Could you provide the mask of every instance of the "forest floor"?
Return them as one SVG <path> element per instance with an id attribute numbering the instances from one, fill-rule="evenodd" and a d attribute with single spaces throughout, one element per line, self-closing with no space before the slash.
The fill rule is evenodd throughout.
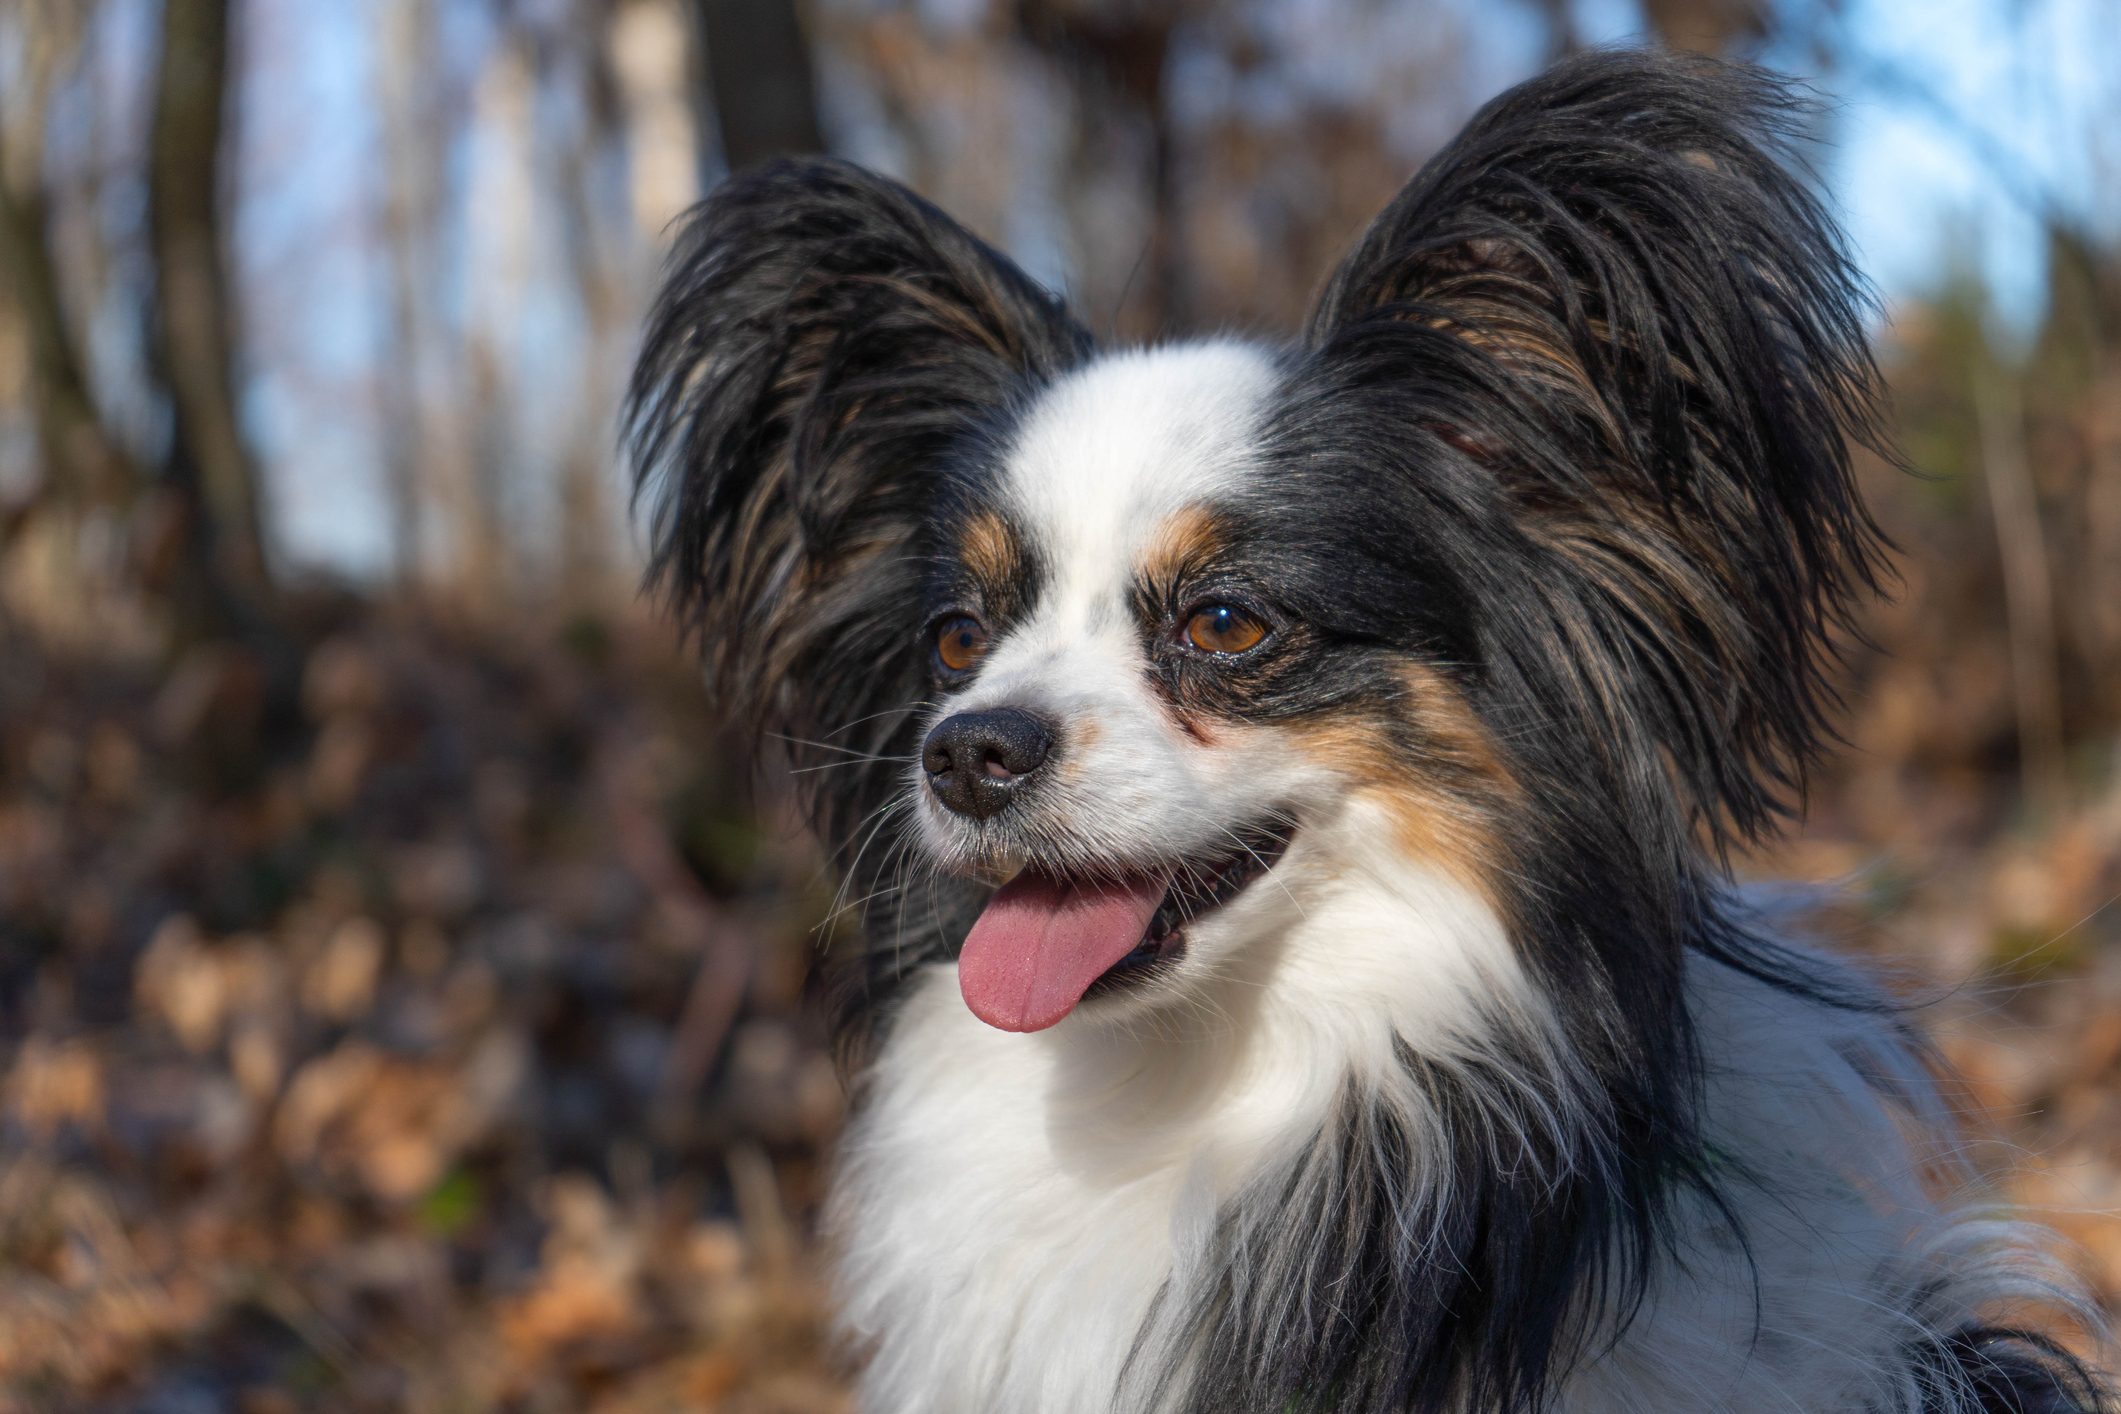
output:
<path id="1" fill-rule="evenodd" d="M 410 614 L 344 608 L 305 634 L 298 681 L 283 690 L 244 652 L 201 648 L 171 667 L 0 637 L 0 1332 L 0 1407 L 34 1411 L 725 1411 L 806 1414 L 849 1408 L 828 1347 L 814 1244 L 822 1164 L 841 1117 L 842 1091 L 803 998 L 803 974 L 832 891 L 781 809 L 764 825 L 666 632 L 632 619 L 513 642 Z M 2121 783 L 2025 825 L 2005 780 L 1877 747 L 1894 709 L 1891 682 L 1871 684 L 1854 754 L 1822 785 L 1809 827 L 1745 869 L 1849 882 L 1835 926 L 1928 986 L 1949 1057 L 1998 1126 L 1997 1172 L 2082 1244 L 2084 1268 L 2111 1302 L 2121 1287 Z"/>

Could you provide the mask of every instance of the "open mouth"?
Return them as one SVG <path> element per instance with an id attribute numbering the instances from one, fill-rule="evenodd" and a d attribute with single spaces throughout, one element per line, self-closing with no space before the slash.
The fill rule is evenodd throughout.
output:
<path id="1" fill-rule="evenodd" d="M 1287 828 L 1258 826 L 1233 834 L 1231 847 L 1220 854 L 1150 871 L 1135 870 L 1096 877 L 1055 876 L 1031 865 L 995 894 L 965 940 L 959 956 L 959 983 L 968 1006 L 984 1021 L 1006 1031 L 1034 1031 L 1055 1024 L 1087 996 L 1112 994 L 1138 985 L 1182 955 L 1190 928 L 1237 897 L 1271 870 L 1289 845 Z"/>
<path id="2" fill-rule="evenodd" d="M 1185 951 L 1187 926 L 1221 908 L 1269 871 L 1288 847 L 1289 833 L 1260 827 L 1239 834 L 1237 846 L 1228 854 L 1202 865 L 1190 865 L 1177 873 L 1136 946 L 1092 981 L 1084 996 L 1098 996 L 1125 990 L 1159 967 L 1177 959 Z"/>

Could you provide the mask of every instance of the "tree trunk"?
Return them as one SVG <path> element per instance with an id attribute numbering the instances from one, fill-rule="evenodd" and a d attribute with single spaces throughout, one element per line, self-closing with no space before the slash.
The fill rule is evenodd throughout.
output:
<path id="1" fill-rule="evenodd" d="M 701 128 L 716 127 L 727 169 L 735 171 L 771 157 L 819 152 L 825 148 L 819 124 L 812 56 L 793 0 L 694 0 L 695 31 L 703 56 Z"/>
<path id="2" fill-rule="evenodd" d="M 600 389 L 612 365 L 624 357 L 619 344 L 627 335 L 626 301 L 611 261 L 600 247 L 596 230 L 598 195 L 593 175 L 598 156 L 615 146 L 623 119 L 617 78 L 611 66 L 606 27 L 598 26 L 584 34 L 587 56 L 582 128 L 577 141 L 553 152 L 553 181 L 561 218 L 568 267 L 586 322 L 582 361 L 586 385 Z M 610 430 L 606 399 L 593 394 L 584 399 L 561 467 L 559 573 L 562 596 L 572 613 L 603 607 L 615 538 L 607 497 Z"/>
<path id="3" fill-rule="evenodd" d="M 148 343 L 150 366 L 170 396 L 171 430 L 165 475 L 175 503 L 185 585 L 178 587 L 181 615 L 205 615 L 201 630 L 227 632 L 262 611 L 269 589 L 257 471 L 239 424 L 235 390 L 235 330 L 221 219 L 221 159 L 229 49 L 229 0 L 165 0 L 149 149 L 148 225 L 155 280 Z"/>
<path id="4" fill-rule="evenodd" d="M 375 68 L 375 99 L 390 160 L 386 163 L 380 234 L 388 265 L 393 354 L 378 372 L 394 576 L 400 591 L 414 591 L 422 581 L 427 525 L 422 459 L 433 454 L 419 377 L 429 335 L 423 294 L 437 202 L 439 152 L 424 136 L 434 130 L 437 116 L 430 85 L 434 25 L 427 0 L 395 0 L 379 22 L 380 52 Z"/>
<path id="5" fill-rule="evenodd" d="M 128 456 L 109 437 L 92 398 L 78 347 L 64 312 L 42 195 L 33 188 L 16 189 L 7 172 L 0 171 L 0 271 L 5 271 L 11 295 L 28 332 L 33 388 L 32 417 L 45 476 L 37 498 L 79 502 L 112 502 L 124 499 L 134 488 L 136 474 Z"/>
<path id="6" fill-rule="evenodd" d="M 1179 141 L 1169 103 L 1167 76 L 1174 32 L 1188 8 L 1174 0 L 1109 8 L 1086 0 L 1017 0 L 1013 15 L 1018 34 L 1057 67 L 1073 94 L 1076 124 L 1075 181 L 1085 176 L 1092 165 L 1104 163 L 1115 146 L 1138 140 L 1142 151 L 1141 179 L 1148 218 L 1141 253 L 1112 321 L 1125 336 L 1153 340 L 1189 327 L 1192 311 Z"/>
<path id="7" fill-rule="evenodd" d="M 1766 37 L 1769 15 L 1767 0 L 1645 0 L 1644 13 L 1652 32 L 1668 47 L 1721 55 L 1754 43 Z"/>

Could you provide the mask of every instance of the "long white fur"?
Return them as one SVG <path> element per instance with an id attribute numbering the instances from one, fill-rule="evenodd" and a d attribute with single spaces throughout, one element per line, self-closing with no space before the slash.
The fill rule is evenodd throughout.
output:
<path id="1" fill-rule="evenodd" d="M 844 1331 L 867 1358 L 860 1393 L 867 1414 L 1069 1414 L 1148 1407 L 1125 1372 L 1145 1323 L 1183 1308 L 1224 1205 L 1296 1163 L 1352 1084 L 1406 1116 L 1409 1132 L 1440 1149 L 1453 1139 L 1394 1056 L 1398 1045 L 1443 1065 L 1480 1052 L 1506 1026 L 1538 1068 L 1525 1092 L 1570 1094 L 1573 1065 L 1549 1011 L 1485 898 L 1395 846 L 1383 802 L 1277 748 L 1271 729 L 1233 728 L 1205 745 L 1178 729 L 1149 693 L 1124 594 L 1143 539 L 1169 514 L 1239 479 L 1274 368 L 1266 354 L 1224 343 L 1113 357 L 1063 381 L 1032 416 L 1011 461 L 1011 496 L 1052 569 L 1046 593 L 1024 625 L 1001 638 L 959 706 L 1023 704 L 1093 731 L 1072 751 L 1066 849 L 1106 860 L 1152 850 L 1220 848 L 1220 834 L 1273 807 L 1293 810 L 1302 826 L 1274 871 L 1189 931 L 1187 955 L 1144 998 L 1089 1002 L 1047 1032 L 1016 1036 L 985 1027 L 962 1003 L 953 967 L 936 965 L 915 983 L 864 1086 L 864 1102 L 844 1144 L 832 1215 Z M 2052 1296 L 2052 1276 L 2021 1231 L 1928 1196 L 1940 1110 L 1920 1064 L 1880 1019 L 1816 1005 L 1697 959 L 1687 988 L 1707 1067 L 1706 1122 L 1713 1155 L 1757 1180 L 1729 1183 L 1753 1267 L 1718 1213 L 1694 1210 L 1622 1341 L 1566 1381 L 1558 1405 L 1569 1414 L 1917 1410 L 1922 1396 L 1905 1353 L 1916 1335 L 1953 1329 L 1997 1299 Z M 940 865 L 972 862 L 962 822 L 920 806 L 922 843 Z M 1596 1112 L 1587 1094 L 1580 1114 L 1550 1108 L 1538 1121 L 1561 1129 Z M 1415 1188 L 1445 1181 L 1414 1156 Z M 1182 1338 L 1166 1322 L 1148 1326 L 1150 1344 Z"/>

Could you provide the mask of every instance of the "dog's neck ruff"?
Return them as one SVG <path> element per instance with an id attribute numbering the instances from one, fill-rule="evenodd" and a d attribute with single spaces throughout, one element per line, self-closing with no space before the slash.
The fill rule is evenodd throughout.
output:
<path id="1" fill-rule="evenodd" d="M 1459 1029 L 1473 1013 L 1519 1022 L 1515 1076 L 1479 1066 L 1486 1085 L 1547 1094 L 1569 1083 L 1566 1056 L 1524 1043 L 1547 1032 L 1495 918 L 1472 892 L 1405 864 L 1385 875 L 1365 870 L 1304 904 L 1262 977 L 1234 969 L 1216 995 L 1185 1014 L 1141 1019 L 1122 1030 L 1083 1016 L 1031 1037 L 991 1030 L 966 1011 L 951 967 L 934 966 L 914 986 L 873 1069 L 843 1151 L 833 1213 L 845 1334 L 864 1361 L 864 1414 L 1205 1410 L 1202 1311 L 1251 1282 L 1303 1283 L 1324 1213 L 1304 1210 L 1320 1155 L 1366 1114 L 1391 1113 L 1407 1151 L 1389 1157 L 1403 1241 L 1428 1242 L 1434 1211 L 1452 1201 L 1450 1145 L 1505 1140 L 1450 1132 L 1416 1075 L 1473 1061 L 1486 1042 Z M 1954 1215 L 1927 1198 L 1905 1124 L 1928 1105 L 1929 1083 L 1890 1025 L 1867 1013 L 1831 1008 L 1696 958 L 1687 988 L 1704 1050 L 1706 1147 L 1723 1172 L 1718 1201 L 1678 1199 L 1673 1233 L 1630 1320 L 1590 1331 L 1576 1365 L 1556 1377 L 1552 1407 L 1570 1414 L 1977 1409 L 1943 1391 L 1921 1355 L 1991 1301 L 2052 1293 L 2030 1277 L 2016 1228 Z M 1231 1268 L 1230 1233 L 1250 1230 L 1244 1268 Z M 1523 1113 L 1522 1095 L 1494 1095 L 1497 1112 Z M 1544 1122 L 1563 1128 L 1580 1119 L 1557 1109 Z"/>

